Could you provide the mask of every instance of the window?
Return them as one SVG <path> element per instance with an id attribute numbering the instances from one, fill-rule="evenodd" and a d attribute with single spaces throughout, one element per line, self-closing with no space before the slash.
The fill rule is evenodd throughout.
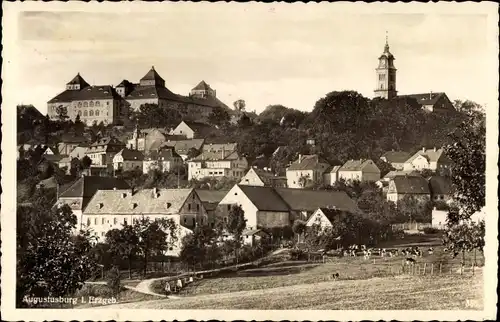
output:
<path id="1" fill-rule="evenodd" d="M 93 116 L 94 114 L 93 110 L 90 110 L 89 112 L 89 116 Z"/>
<path id="2" fill-rule="evenodd" d="M 185 218 L 183 219 L 184 223 L 185 225 L 187 220 L 186 218 Z"/>
<path id="3" fill-rule="evenodd" d="M 77 114 L 80 116 L 81 116 L 82 112 L 81 114 L 81 110 L 80 112 L 79 110 Z"/>
<path id="4" fill-rule="evenodd" d="M 228 204 L 227 206 L 227 210 L 230 211 L 231 209 L 231 205 Z"/>
<path id="5" fill-rule="evenodd" d="M 89 104 L 89 107 L 93 107 L 94 105 L 95 104 L 91 101 Z"/>
<path id="6" fill-rule="evenodd" d="M 200 209 L 200 205 L 198 204 L 196 204 L 196 210 L 199 211 Z"/>
<path id="7" fill-rule="evenodd" d="M 83 116 L 86 117 L 88 116 L 88 114 L 87 110 L 84 110 Z"/>
<path id="8" fill-rule="evenodd" d="M 104 232 L 101 232 L 101 236 L 104 236 Z"/>
<path id="9" fill-rule="evenodd" d="M 191 204 L 188 204 L 188 210 L 191 210 Z"/>
<path id="10" fill-rule="evenodd" d="M 97 225 L 97 218 L 95 218 L 94 221 L 94 225 Z"/>
<path id="11" fill-rule="evenodd" d="M 385 76 L 387 75 L 383 74 L 379 74 L 379 81 L 385 81 L 386 77 Z"/>
<path id="12" fill-rule="evenodd" d="M 105 220 L 103 217 L 101 223 L 103 225 L 105 224 Z"/>
<path id="13" fill-rule="evenodd" d="M 82 102 L 78 102 L 78 107 L 82 108 L 80 107 L 82 107 Z"/>
<path id="14" fill-rule="evenodd" d="M 84 102 L 83 105 L 84 107 L 88 107 L 88 103 L 86 102 Z"/>
<path id="15" fill-rule="evenodd" d="M 91 224 L 90 218 L 88 218 L 87 221 L 87 226 L 90 226 Z"/>
<path id="16" fill-rule="evenodd" d="M 100 102 L 98 101 L 96 101 L 95 104 L 95 106 L 98 106 L 96 107 L 100 106 Z"/>
<path id="17" fill-rule="evenodd" d="M 99 116 L 99 110 L 96 110 L 95 112 L 95 116 Z"/>
<path id="18" fill-rule="evenodd" d="M 117 218 L 114 218 L 113 221 L 113 222 L 116 226 L 117 222 Z"/>
<path id="19" fill-rule="evenodd" d="M 127 225 L 128 224 L 127 219 L 124 218 L 124 225 Z"/>

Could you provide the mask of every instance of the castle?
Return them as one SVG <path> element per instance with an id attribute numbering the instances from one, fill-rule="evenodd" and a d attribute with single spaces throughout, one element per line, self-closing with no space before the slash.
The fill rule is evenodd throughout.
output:
<path id="1" fill-rule="evenodd" d="M 87 83 L 79 73 L 66 85 L 66 90 L 48 101 L 48 114 L 51 119 L 58 119 L 61 108 L 66 109 L 68 118 L 74 121 L 78 115 L 83 123 L 90 125 L 94 123 L 115 124 L 125 120 L 128 116 L 128 110 L 139 110 L 140 106 L 147 103 L 157 104 L 161 107 L 167 107 L 176 108 L 185 120 L 205 121 L 215 107 L 229 108 L 216 97 L 216 92 L 203 80 L 191 90 L 189 96 L 176 95 L 166 87 L 164 79 L 160 76 L 153 66 L 137 84 L 124 80 L 115 87 L 108 85 L 100 85 L 92 86 Z"/>
<path id="2" fill-rule="evenodd" d="M 389 100 L 403 100 L 408 103 L 416 105 L 429 112 L 437 112 L 449 110 L 453 110 L 454 108 L 453 104 L 444 92 L 439 92 L 433 93 L 433 92 L 417 94 L 403 95 L 399 95 L 396 86 L 396 70 L 394 63 L 395 57 L 390 51 L 387 35 L 383 53 L 379 57 L 378 67 L 375 69 L 376 73 L 376 87 L 374 91 L 374 97 Z"/>

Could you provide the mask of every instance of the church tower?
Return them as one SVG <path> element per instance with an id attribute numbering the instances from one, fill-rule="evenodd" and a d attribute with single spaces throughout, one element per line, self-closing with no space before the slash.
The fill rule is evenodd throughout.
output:
<path id="1" fill-rule="evenodd" d="M 397 96 L 396 83 L 396 69 L 394 65 L 394 56 L 390 53 L 388 41 L 388 37 L 386 35 L 386 41 L 382 55 L 378 58 L 379 62 L 378 66 L 376 69 L 376 82 L 377 86 L 375 90 L 375 97 L 378 97 L 386 99 L 391 99 Z"/>

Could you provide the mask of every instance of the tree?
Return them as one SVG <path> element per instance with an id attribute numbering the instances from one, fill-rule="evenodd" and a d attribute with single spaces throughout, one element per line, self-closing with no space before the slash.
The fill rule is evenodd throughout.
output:
<path id="1" fill-rule="evenodd" d="M 67 107 L 61 105 L 56 108 L 56 112 L 60 121 L 63 122 L 65 122 L 69 117 L 67 113 L 68 113 Z"/>
<path id="2" fill-rule="evenodd" d="M 82 287 L 85 281 L 92 276 L 96 268 L 96 264 L 90 253 L 91 245 L 91 239 L 88 232 L 81 232 L 75 236 L 71 233 L 76 227 L 77 219 L 68 205 L 57 208 L 52 208 L 52 200 L 46 196 L 45 191 L 41 191 L 32 199 L 34 204 L 30 207 L 18 206 L 17 213 L 17 280 L 16 284 L 17 306 L 24 306 L 28 304 L 22 301 L 24 297 L 41 296 L 66 296 L 72 294 Z"/>
<path id="3" fill-rule="evenodd" d="M 253 124 L 252 121 L 248 115 L 244 113 L 239 119 L 238 122 L 238 126 L 242 128 L 248 127 L 252 125 Z"/>
<path id="4" fill-rule="evenodd" d="M 132 278 L 132 261 L 136 254 L 138 249 L 139 238 L 136 231 L 133 226 L 127 225 L 119 229 L 112 229 L 106 233 L 106 242 L 109 246 L 108 252 L 111 253 L 114 258 L 122 259 L 126 260 L 128 264 L 129 278 Z"/>
<path id="5" fill-rule="evenodd" d="M 300 220 L 295 220 L 292 227 L 293 231 L 297 236 L 298 240 L 299 243 L 300 241 L 300 235 L 302 235 L 305 231 L 306 227 L 306 223 L 304 221 Z"/>
<path id="6" fill-rule="evenodd" d="M 92 161 L 86 154 L 81 160 L 81 162 L 83 169 L 89 169 L 92 163 Z"/>
<path id="7" fill-rule="evenodd" d="M 234 102 L 233 103 L 234 109 L 239 112 L 244 112 L 245 110 L 246 104 L 244 100 L 240 99 L 239 99 Z"/>
<path id="8" fill-rule="evenodd" d="M 139 252 L 143 255 L 144 270 L 144 274 L 146 276 L 148 260 L 151 255 L 161 255 L 177 242 L 177 226 L 173 220 L 169 219 L 162 219 L 152 220 L 148 217 L 143 216 L 135 222 L 133 226 L 135 233 L 138 237 L 138 241 L 137 245 Z"/>
<path id="9" fill-rule="evenodd" d="M 117 266 L 113 266 L 107 275 L 107 285 L 112 291 L 114 296 L 118 297 L 119 294 L 121 290 L 121 281 L 119 268 Z"/>
<path id="10" fill-rule="evenodd" d="M 301 188 L 305 188 L 311 186 L 313 183 L 309 175 L 303 175 L 298 179 L 298 183 Z"/>
<path id="11" fill-rule="evenodd" d="M 193 231 L 193 233 L 185 236 L 182 241 L 182 247 L 180 255 L 180 260 L 190 266 L 194 266 L 198 264 L 203 265 L 207 261 L 213 261 L 217 259 L 214 252 L 211 252 L 211 248 L 216 247 L 215 243 L 218 237 L 217 232 L 208 226 L 197 226 Z"/>
<path id="12" fill-rule="evenodd" d="M 75 177 L 75 176 L 79 176 L 84 168 L 82 164 L 82 161 L 77 158 L 72 158 L 70 162 L 70 174 Z"/>
<path id="13" fill-rule="evenodd" d="M 232 235 L 234 244 L 235 252 L 236 262 L 238 262 L 238 255 L 237 257 L 238 250 L 241 246 L 242 233 L 246 226 L 246 221 L 243 209 L 238 205 L 233 205 L 230 210 L 228 216 L 227 221 L 224 227 L 227 232 Z"/>
<path id="14" fill-rule="evenodd" d="M 209 123 L 210 123 L 217 126 L 223 126 L 228 124 L 230 120 L 230 116 L 228 112 L 221 107 L 217 106 L 213 108 L 211 113 L 209 114 L 208 119 Z"/>
<path id="15" fill-rule="evenodd" d="M 486 134 L 484 115 L 470 113 L 466 122 L 460 125 L 451 135 L 455 142 L 445 147 L 445 154 L 452 160 L 451 176 L 455 205 L 448 213 L 445 235 L 442 242 L 453 250 L 455 257 L 461 252 L 464 258 L 465 251 L 478 249 L 482 251 L 484 244 L 484 230 L 485 224 L 482 220 L 477 224 L 471 219 L 472 215 L 482 210 L 485 205 L 485 192 Z"/>
<path id="16" fill-rule="evenodd" d="M 151 104 L 147 103 L 140 106 L 139 111 L 135 112 L 135 117 L 138 123 L 141 128 L 170 128 L 176 126 L 181 122 L 182 118 L 181 112 L 177 109 L 169 107 L 161 107 L 157 104 Z"/>
<path id="17" fill-rule="evenodd" d="M 397 202 L 398 220 L 401 222 L 423 222 L 430 223 L 432 218 L 431 211 L 432 213 L 432 203 L 427 200 L 422 200 L 413 196 L 407 195 Z"/>

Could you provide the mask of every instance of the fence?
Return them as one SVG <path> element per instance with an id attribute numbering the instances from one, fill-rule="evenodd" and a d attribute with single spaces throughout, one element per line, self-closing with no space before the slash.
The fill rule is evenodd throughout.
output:
<path id="1" fill-rule="evenodd" d="M 409 223 L 404 223 L 392 224 L 392 229 L 395 230 L 413 230 L 417 231 L 418 230 L 420 231 L 426 228 L 428 228 L 432 227 L 432 223 L 425 223 L 411 222 L 407 222 Z"/>

